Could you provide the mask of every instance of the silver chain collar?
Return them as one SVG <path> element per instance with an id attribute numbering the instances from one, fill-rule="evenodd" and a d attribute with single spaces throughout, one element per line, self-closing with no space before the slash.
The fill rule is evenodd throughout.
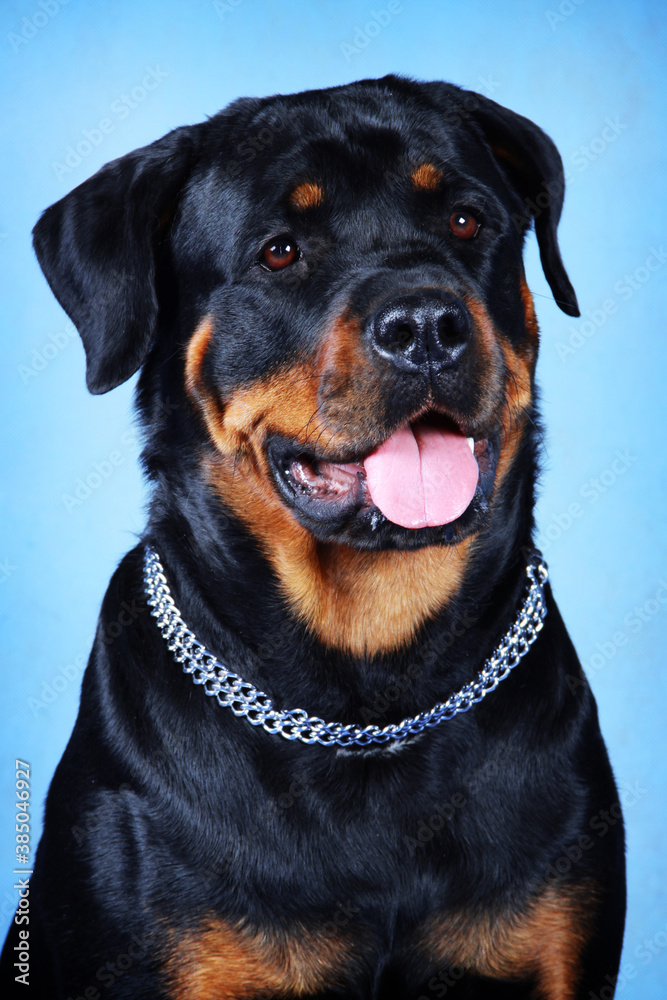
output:
<path id="1" fill-rule="evenodd" d="M 543 588 L 548 576 L 546 564 L 538 552 L 526 567 L 528 584 L 526 593 L 515 619 L 474 680 L 428 711 L 381 728 L 375 725 L 359 726 L 351 724 L 329 723 L 300 709 L 276 710 L 270 698 L 227 668 L 199 641 L 183 620 L 170 592 L 158 554 L 152 546 L 146 545 L 144 560 L 144 580 L 149 605 L 168 648 L 186 673 L 223 707 L 229 707 L 235 715 L 245 717 L 252 726 L 261 726 L 266 732 L 308 744 L 348 746 L 354 744 L 362 746 L 402 739 L 421 732 L 470 709 L 473 704 L 479 702 L 510 674 L 537 638 L 547 612 Z"/>

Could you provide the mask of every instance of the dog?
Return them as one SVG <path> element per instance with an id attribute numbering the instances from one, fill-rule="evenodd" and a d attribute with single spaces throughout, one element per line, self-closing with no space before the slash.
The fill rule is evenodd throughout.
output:
<path id="1" fill-rule="evenodd" d="M 145 536 L 118 566 L 104 599 L 73 735 L 52 780 L 30 888 L 29 947 L 32 995 L 54 998 L 417 1000 L 445 997 L 575 1000 L 614 993 L 623 935 L 625 896 L 623 823 L 594 700 L 551 593 L 546 566 L 533 545 L 533 504 L 541 435 L 535 383 L 539 328 L 521 260 L 526 231 L 534 224 L 543 270 L 557 304 L 569 317 L 580 314 L 556 241 L 564 193 L 563 165 L 553 142 L 534 123 L 480 95 L 446 84 L 389 76 L 325 90 L 235 102 L 203 124 L 184 127 L 109 164 L 44 213 L 34 229 L 34 248 L 52 291 L 81 333 L 91 393 L 106 393 L 140 370 L 136 401 L 145 432 L 143 463 L 153 490 Z M 14 922 L 5 948 L 3 980 L 14 984 L 18 927 Z"/>

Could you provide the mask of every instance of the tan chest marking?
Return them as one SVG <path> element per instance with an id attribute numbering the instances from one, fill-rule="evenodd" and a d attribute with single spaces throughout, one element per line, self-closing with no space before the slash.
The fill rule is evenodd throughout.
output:
<path id="1" fill-rule="evenodd" d="M 214 918 L 203 927 L 189 932 L 173 932 L 164 969 L 170 997 L 174 1000 L 245 1000 L 250 998 L 299 997 L 322 990 L 344 985 L 346 975 L 355 963 L 355 957 L 349 944 L 345 939 L 324 933 L 319 935 L 297 928 L 293 935 L 274 935 L 228 924 Z"/>
<path id="2" fill-rule="evenodd" d="M 437 965 L 456 965 L 484 977 L 514 980 L 534 978 L 538 985 L 535 996 L 541 1000 L 574 1000 L 581 973 L 582 954 L 591 934 L 597 902 L 597 894 L 592 884 L 567 888 L 548 888 L 520 913 L 492 914 L 457 913 L 432 920 L 422 938 L 421 947 Z"/>

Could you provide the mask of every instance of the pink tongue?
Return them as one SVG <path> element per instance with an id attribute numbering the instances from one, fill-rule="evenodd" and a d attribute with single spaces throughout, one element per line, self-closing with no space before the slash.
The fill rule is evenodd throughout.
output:
<path id="1" fill-rule="evenodd" d="M 453 521 L 465 511 L 471 502 L 477 485 L 479 472 L 476 460 L 465 437 L 457 432 L 418 425 L 414 431 L 409 425 L 399 430 L 364 461 L 367 482 L 372 501 L 391 522 L 407 528 L 417 528 L 440 525 Z"/>

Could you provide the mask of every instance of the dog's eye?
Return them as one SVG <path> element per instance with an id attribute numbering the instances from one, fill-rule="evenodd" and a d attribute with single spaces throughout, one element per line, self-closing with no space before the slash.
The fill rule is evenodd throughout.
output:
<path id="1" fill-rule="evenodd" d="M 299 258 L 300 254 L 299 248 L 294 240 L 288 236 L 283 236 L 269 242 L 263 249 L 260 255 L 259 262 L 266 270 L 275 271 L 280 270 L 292 264 Z"/>
<path id="2" fill-rule="evenodd" d="M 462 239 L 471 239 L 476 236 L 480 228 L 480 224 L 473 214 L 465 210 L 456 209 L 452 213 L 449 219 L 449 226 L 452 233 L 456 236 Z"/>

